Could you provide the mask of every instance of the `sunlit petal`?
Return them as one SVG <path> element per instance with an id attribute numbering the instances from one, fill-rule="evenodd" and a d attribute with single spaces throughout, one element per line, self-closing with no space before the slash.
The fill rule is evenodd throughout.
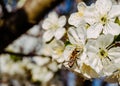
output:
<path id="1" fill-rule="evenodd" d="M 46 42 L 50 41 L 52 39 L 54 35 L 54 31 L 50 30 L 49 30 L 45 32 L 43 36 L 43 40 Z"/>
<path id="2" fill-rule="evenodd" d="M 97 23 L 91 26 L 87 29 L 87 38 L 97 38 L 100 34 L 103 28 L 102 24 L 98 23 L 100 24 Z"/>
<path id="3" fill-rule="evenodd" d="M 120 16 L 120 5 L 113 5 L 108 15 L 110 18 L 115 18 L 116 16 Z"/>
<path id="4" fill-rule="evenodd" d="M 65 28 L 60 28 L 58 29 L 57 29 L 54 35 L 57 40 L 63 37 L 66 31 Z"/>
<path id="5" fill-rule="evenodd" d="M 109 22 L 104 28 L 103 32 L 104 34 L 108 34 L 109 33 L 113 35 L 117 35 L 120 34 L 120 27 L 117 23 L 111 22 Z"/>
<path id="6" fill-rule="evenodd" d="M 109 12 L 112 6 L 112 4 L 111 0 L 97 0 L 95 4 L 96 8 L 100 13 L 101 14 L 107 14 L 107 12 Z"/>
<path id="7" fill-rule="evenodd" d="M 62 27 L 66 24 L 66 17 L 65 16 L 61 16 L 58 20 L 59 26 Z M 53 18 L 53 20 L 54 20 L 54 19 Z"/>
<path id="8" fill-rule="evenodd" d="M 99 47 L 103 48 L 107 48 L 113 41 L 114 40 L 114 36 L 110 34 L 106 34 L 108 35 L 102 35 L 97 39 L 97 43 Z"/>

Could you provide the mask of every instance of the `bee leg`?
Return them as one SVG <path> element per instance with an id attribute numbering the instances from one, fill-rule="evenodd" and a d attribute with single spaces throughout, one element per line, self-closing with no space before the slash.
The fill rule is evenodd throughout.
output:
<path id="1" fill-rule="evenodd" d="M 77 62 L 77 60 L 75 63 L 77 67 L 78 69 L 79 67 L 79 66 Z"/>

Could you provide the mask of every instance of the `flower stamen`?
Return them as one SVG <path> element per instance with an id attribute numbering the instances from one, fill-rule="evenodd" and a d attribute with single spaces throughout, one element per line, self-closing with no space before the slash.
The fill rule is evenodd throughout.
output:
<path id="1" fill-rule="evenodd" d="M 100 48 L 99 53 L 98 53 L 101 59 L 108 57 L 108 54 L 106 50 Z"/>

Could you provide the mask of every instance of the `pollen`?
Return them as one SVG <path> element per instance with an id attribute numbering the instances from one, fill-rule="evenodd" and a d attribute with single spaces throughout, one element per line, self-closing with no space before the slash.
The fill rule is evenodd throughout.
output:
<path id="1" fill-rule="evenodd" d="M 78 12 L 78 16 L 82 17 L 84 14 L 83 12 Z"/>
<path id="2" fill-rule="evenodd" d="M 98 53 L 101 59 L 108 57 L 108 55 L 107 50 L 103 49 L 100 48 L 99 53 Z"/>
<path id="3" fill-rule="evenodd" d="M 100 18 L 100 22 L 104 25 L 106 24 L 108 20 L 106 16 L 104 16 Z"/>

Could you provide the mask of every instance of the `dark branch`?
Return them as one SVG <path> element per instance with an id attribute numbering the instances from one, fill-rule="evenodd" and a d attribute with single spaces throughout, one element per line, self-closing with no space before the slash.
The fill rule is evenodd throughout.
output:
<path id="1" fill-rule="evenodd" d="M 35 24 L 37 24 L 45 15 L 47 13 L 61 2 L 64 0 L 31 0 L 30 0 L 32 2 L 29 2 L 29 0 L 28 0 L 27 1 L 30 3 L 24 5 L 27 5 L 13 13 L 11 13 L 9 17 L 6 19 L 1 20 L 3 21 L 2 25 L 0 25 L 0 53 L 4 50 L 6 46 L 12 42 L 13 40 L 17 39 L 20 35 L 24 33 Z M 31 7 L 31 6 L 33 6 L 34 5 L 30 5 L 34 2 L 36 3 L 36 1 L 40 2 L 38 3 L 40 4 L 36 4 L 35 7 Z M 31 21 L 34 21 L 34 23 L 32 22 L 31 24 Z M 32 8 L 30 9 L 29 9 L 30 7 Z M 37 10 L 36 8 L 37 6 Z"/>
<path id="2" fill-rule="evenodd" d="M 0 3 L 2 7 L 3 17 L 4 18 L 6 18 L 8 16 L 8 12 L 6 8 L 3 0 L 0 0 Z"/>
<path id="3" fill-rule="evenodd" d="M 8 54 L 17 56 L 24 57 L 29 57 L 27 58 L 36 56 L 45 57 L 51 57 L 49 56 L 36 54 L 26 54 L 13 52 L 5 51 L 3 51 L 2 54 Z"/>

